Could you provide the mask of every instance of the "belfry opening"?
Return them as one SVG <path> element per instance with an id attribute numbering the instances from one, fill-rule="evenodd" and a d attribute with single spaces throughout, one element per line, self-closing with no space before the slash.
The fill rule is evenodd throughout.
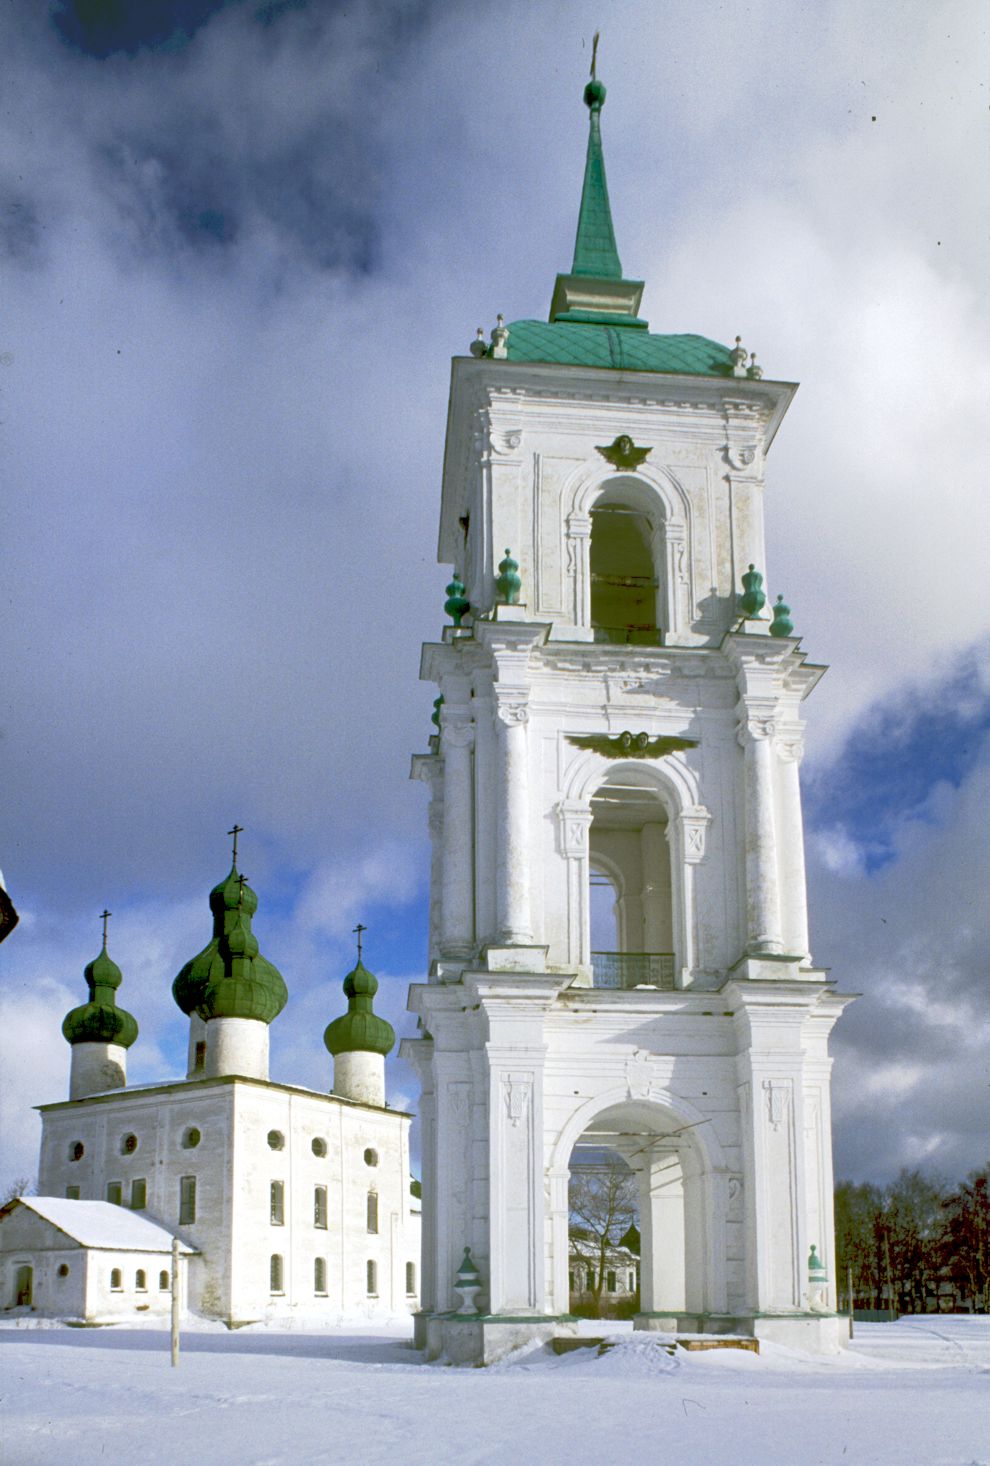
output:
<path id="1" fill-rule="evenodd" d="M 673 988 L 676 966 L 671 871 L 667 809 L 651 776 L 630 761 L 611 768 L 591 798 L 591 822 L 589 834 L 589 907 L 592 922 L 591 953 L 594 985 L 601 987 L 631 988 L 643 985 Z M 612 940 L 604 947 L 597 944 L 609 936 Z"/>

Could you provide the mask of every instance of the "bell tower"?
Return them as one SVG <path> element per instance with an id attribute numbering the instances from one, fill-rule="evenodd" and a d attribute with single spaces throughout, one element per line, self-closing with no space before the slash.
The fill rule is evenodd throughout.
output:
<path id="1" fill-rule="evenodd" d="M 643 1249 L 639 1327 L 762 1334 L 816 1350 L 838 1347 L 833 1290 L 808 1283 L 809 1248 L 828 1272 L 833 1252 L 828 1035 L 844 1004 L 809 956 L 799 779 L 804 699 L 824 672 L 802 653 L 782 597 L 770 613 L 764 589 L 764 461 L 796 386 L 765 377 L 754 356 L 696 335 L 655 335 L 639 313 L 643 283 L 624 278 L 615 242 L 600 133 L 605 87 L 594 75 L 583 93 L 591 124 L 573 264 L 554 284 L 548 321 L 503 321 L 452 363 L 438 558 L 454 566 L 441 641 L 424 646 L 421 675 L 439 688 L 429 752 L 413 758 L 413 775 L 429 786 L 432 848 L 429 981 L 409 989 L 421 1036 L 402 1045 L 422 1080 L 424 1257 L 419 1343 L 456 1361 L 488 1361 L 524 1340 L 569 1329 L 568 1180 L 576 1148 L 607 1147 L 636 1175 Z M 467 1246 L 479 1275 L 478 1312 L 465 1314 L 455 1280 Z"/>

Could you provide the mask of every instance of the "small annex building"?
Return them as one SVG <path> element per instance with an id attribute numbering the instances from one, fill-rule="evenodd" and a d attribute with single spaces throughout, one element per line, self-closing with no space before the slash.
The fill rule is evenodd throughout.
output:
<path id="1" fill-rule="evenodd" d="M 103 1322 L 132 1315 L 168 1316 L 171 1306 L 172 1233 L 148 1218 L 104 1201 L 75 1201 L 52 1197 L 15 1198 L 0 1209 L 0 1243 L 14 1293 L 6 1308 L 87 1323 Z M 188 1259 L 195 1255 L 195 1249 L 180 1241 L 180 1253 Z M 180 1289 L 184 1284 L 187 1268 L 180 1269 Z"/>
<path id="2" fill-rule="evenodd" d="M 183 1303 L 192 1312 L 236 1326 L 254 1321 L 386 1319 L 418 1308 L 421 1203 L 410 1173 L 409 1114 L 388 1108 L 385 1097 L 385 1059 L 395 1043 L 394 1029 L 373 1010 L 378 983 L 360 959 L 343 982 L 348 1010 L 328 1024 L 323 1040 L 334 1060 L 332 1094 L 274 1081 L 269 1078 L 269 1027 L 289 998 L 281 973 L 262 955 L 251 925 L 258 899 L 236 868 L 236 846 L 232 869 L 210 893 L 214 935 L 201 952 L 184 965 L 172 984 L 173 998 L 190 1020 L 187 1074 L 172 1082 L 127 1086 L 125 1057 L 138 1035 L 138 1022 L 115 1002 L 122 974 L 107 952 L 105 913 L 103 949 L 84 970 L 90 999 L 67 1015 L 62 1030 L 71 1047 L 70 1098 L 43 1106 L 38 1197 L 21 1199 L 0 1211 L 0 1314 L 19 1310 L 98 1323 L 166 1309 L 164 1279 L 173 1235 L 179 1238 L 186 1258 Z"/>

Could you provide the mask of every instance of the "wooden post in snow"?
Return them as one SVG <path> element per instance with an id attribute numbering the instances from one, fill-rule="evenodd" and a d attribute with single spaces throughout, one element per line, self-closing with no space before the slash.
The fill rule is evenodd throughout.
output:
<path id="1" fill-rule="evenodd" d="M 171 1366 L 176 1368 L 179 1358 L 180 1279 L 179 1274 L 180 1258 L 178 1238 L 173 1237 L 172 1243 L 171 1262 Z"/>

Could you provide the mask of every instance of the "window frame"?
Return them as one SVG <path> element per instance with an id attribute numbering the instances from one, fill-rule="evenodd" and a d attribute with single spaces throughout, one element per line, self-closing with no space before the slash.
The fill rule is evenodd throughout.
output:
<path id="1" fill-rule="evenodd" d="M 285 1182 L 280 1179 L 273 1179 L 270 1183 L 269 1199 L 270 1221 L 271 1226 L 284 1226 L 286 1213 L 285 1198 Z"/>
<path id="2" fill-rule="evenodd" d="M 196 1221 L 197 1213 L 197 1177 L 188 1175 L 179 1177 L 179 1226 L 193 1225 Z"/>

